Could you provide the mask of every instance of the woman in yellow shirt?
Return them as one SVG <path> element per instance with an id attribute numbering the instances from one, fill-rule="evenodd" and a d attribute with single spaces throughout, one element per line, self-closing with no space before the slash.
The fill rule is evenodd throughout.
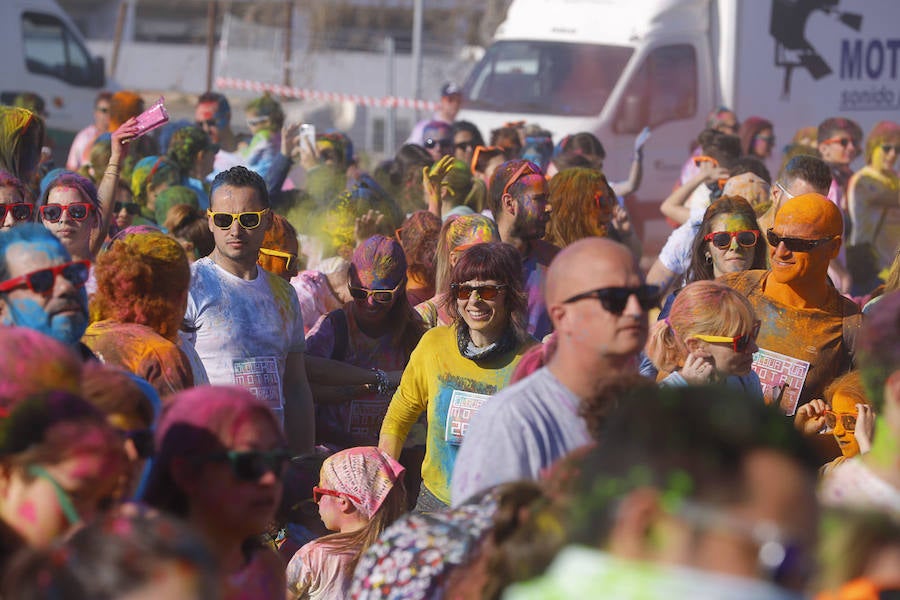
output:
<path id="1" fill-rule="evenodd" d="M 511 376 L 523 353 L 536 342 L 526 331 L 527 299 L 523 290 L 521 258 L 516 248 L 504 243 L 475 244 L 465 251 L 451 272 L 450 291 L 446 306 L 452 321 L 451 325 L 434 327 L 424 335 L 412 355 L 389 407 L 381 429 L 379 447 L 395 458 L 399 455 L 409 430 L 423 411 L 427 411 L 428 426 L 425 457 L 422 468 L 423 484 L 416 507 L 417 511 L 428 512 L 450 504 L 450 480 L 456 456 L 470 420 L 484 402 L 509 383 Z"/>

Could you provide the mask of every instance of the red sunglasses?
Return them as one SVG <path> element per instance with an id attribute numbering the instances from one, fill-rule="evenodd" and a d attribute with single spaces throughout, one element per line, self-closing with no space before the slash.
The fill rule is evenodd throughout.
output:
<path id="1" fill-rule="evenodd" d="M 361 505 L 363 501 L 354 495 L 316 486 L 313 489 L 313 499 L 315 503 L 319 503 L 322 496 L 344 497 Z"/>
<path id="2" fill-rule="evenodd" d="M 86 260 L 65 263 L 44 269 L 37 270 L 15 278 L 0 282 L 0 293 L 6 293 L 25 286 L 33 292 L 43 294 L 49 293 L 53 289 L 56 279 L 60 274 L 76 288 L 83 287 L 89 278 L 90 261 Z"/>

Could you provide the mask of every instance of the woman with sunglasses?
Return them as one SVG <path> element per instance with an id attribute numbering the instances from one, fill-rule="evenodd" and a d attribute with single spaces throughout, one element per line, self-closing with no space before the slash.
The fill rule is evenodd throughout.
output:
<path id="1" fill-rule="evenodd" d="M 7 551 L 15 547 L 28 546 L 43 549 L 73 530 L 89 522 L 112 502 L 121 476 L 125 468 L 125 459 L 120 439 L 107 424 L 103 415 L 84 399 L 66 392 L 54 391 L 26 397 L 4 407 L 7 413 L 0 422 L 0 562 L 9 558 Z"/>
<path id="2" fill-rule="evenodd" d="M 464 215 L 447 219 L 442 225 L 438 238 L 435 261 L 435 292 L 433 297 L 415 306 L 415 310 L 419 313 L 428 328 L 449 325 L 452 321 L 448 311 L 448 296 L 450 289 L 450 273 L 465 250 L 475 244 L 501 241 L 495 222 L 487 217 L 478 215 Z"/>
<path id="3" fill-rule="evenodd" d="M 690 263 L 686 276 L 686 282 L 714 279 L 724 274 L 752 269 L 766 269 L 767 247 L 759 228 L 754 210 L 748 201 L 739 196 L 724 196 L 710 204 L 705 212 L 692 246 Z"/>
<path id="4" fill-rule="evenodd" d="M 87 178 L 72 172 L 59 169 L 49 173 L 41 183 L 41 198 L 38 218 L 64 245 L 74 260 L 93 260 L 106 240 L 114 215 L 114 208 L 120 164 L 124 159 L 129 143 L 140 133 L 136 121 L 133 117 L 120 125 L 111 135 L 111 156 L 97 187 Z"/>
<path id="5" fill-rule="evenodd" d="M 848 185 L 848 206 L 852 225 L 849 242 L 846 252 L 847 266 L 852 276 L 853 284 L 850 292 L 856 296 L 867 295 L 882 283 L 880 275 L 883 270 L 889 267 L 900 239 L 900 179 L 894 171 L 900 151 L 900 125 L 890 121 L 882 121 L 875 125 L 867 138 L 865 150 L 866 165 L 852 176 Z"/>
<path id="6" fill-rule="evenodd" d="M 769 121 L 761 117 L 755 116 L 751 116 L 743 121 L 740 125 L 739 132 L 741 143 L 742 155 L 757 158 L 762 161 L 766 161 L 771 156 L 775 141 L 773 124 Z"/>
<path id="7" fill-rule="evenodd" d="M 347 384 L 357 379 L 349 377 L 322 382 L 320 369 L 309 368 L 311 384 L 316 404 L 316 434 L 318 442 L 336 449 L 377 444 L 380 427 L 390 399 L 389 392 L 396 384 L 424 330 L 421 321 L 409 305 L 405 291 L 407 264 L 403 250 L 398 241 L 376 234 L 358 246 L 352 256 L 348 274 L 348 290 L 353 300 L 321 318 L 306 336 L 306 352 L 308 356 L 330 359 L 358 368 L 346 371 L 370 370 L 366 383 Z"/>
<path id="8" fill-rule="evenodd" d="M 285 595 L 284 566 L 277 554 L 261 542 L 260 536 L 266 532 L 275 515 L 282 495 L 282 479 L 289 457 L 279 421 L 264 402 L 256 398 L 246 389 L 234 386 L 206 386 L 181 392 L 172 397 L 163 413 L 155 435 L 157 457 L 152 468 L 145 499 L 150 506 L 186 520 L 201 534 L 215 554 L 223 578 L 224 598 L 284 599 Z"/>
<path id="9" fill-rule="evenodd" d="M 751 369 L 760 324 L 749 302 L 743 295 L 723 284 L 712 281 L 698 281 L 687 285 L 677 296 L 666 319 L 656 322 L 648 340 L 646 352 L 653 364 L 661 371 L 670 373 L 660 381 L 660 385 L 678 386 L 723 383 L 762 400 L 763 395 L 759 378 Z"/>
<path id="10" fill-rule="evenodd" d="M 317 504 L 321 521 L 328 530 L 336 532 L 308 543 L 295 553 L 287 567 L 288 598 L 319 599 L 348 598 L 355 568 L 361 556 L 379 537 L 384 529 L 406 512 L 406 494 L 403 483 L 404 466 L 376 447 L 359 447 L 341 451 L 327 458 L 321 467 L 318 486 L 313 488 L 313 499 Z"/>
<path id="11" fill-rule="evenodd" d="M 16 225 L 34 221 L 35 204 L 29 201 L 30 193 L 21 181 L 7 171 L 0 170 L 0 208 L 3 212 L 0 222 L 0 230 L 8 229 Z"/>
<path id="12" fill-rule="evenodd" d="M 436 327 L 427 332 L 412 356 L 382 425 L 379 447 L 392 456 L 397 457 L 410 431 L 423 413 L 427 414 L 426 454 L 422 467 L 422 485 L 416 507 L 419 512 L 432 512 L 450 504 L 450 482 L 457 453 L 473 414 L 494 394 L 507 385 L 524 352 L 536 342 L 527 332 L 527 300 L 522 279 L 521 256 L 512 245 L 501 243 L 475 244 L 464 252 L 451 273 L 447 306 L 452 325 Z"/>

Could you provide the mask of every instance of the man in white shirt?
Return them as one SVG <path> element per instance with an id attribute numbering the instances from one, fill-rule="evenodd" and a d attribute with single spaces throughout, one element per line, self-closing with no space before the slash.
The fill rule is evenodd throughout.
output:
<path id="1" fill-rule="evenodd" d="M 215 248 L 210 255 L 192 264 L 192 278 L 185 321 L 188 328 L 193 330 L 193 342 L 212 384 L 243 386 L 267 402 L 275 414 L 283 419 L 286 434 L 293 450 L 298 453 L 311 451 L 314 443 L 314 422 L 312 398 L 306 375 L 303 353 L 305 349 L 304 329 L 298 300 L 292 287 L 284 280 L 258 267 L 258 255 L 271 215 L 265 182 L 259 175 L 243 167 L 234 167 L 217 175 L 212 185 L 209 225 L 215 240 Z"/>

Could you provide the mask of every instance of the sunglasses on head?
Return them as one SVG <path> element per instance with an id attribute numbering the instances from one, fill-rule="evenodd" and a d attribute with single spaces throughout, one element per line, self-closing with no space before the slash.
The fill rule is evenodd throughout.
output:
<path id="1" fill-rule="evenodd" d="M 454 283 L 449 287 L 457 300 L 468 300 L 474 292 L 483 300 L 493 300 L 508 286 L 504 284 L 492 285 L 484 285 L 474 286 Z"/>
<path id="2" fill-rule="evenodd" d="M 218 229 L 227 230 L 231 228 L 236 218 L 243 229 L 254 229 L 258 227 L 262 220 L 262 216 L 269 211 L 269 207 L 260 211 L 250 211 L 238 213 L 221 212 L 217 212 L 207 209 L 207 216 L 212 218 L 213 223 Z"/>
<path id="3" fill-rule="evenodd" d="M 402 279 L 393 290 L 386 290 L 372 289 L 361 287 L 356 287 L 348 284 L 349 293 L 355 300 L 366 301 L 371 296 L 376 303 L 384 304 L 388 304 L 392 302 L 395 294 L 399 289 L 403 283 Z"/>
<path id="4" fill-rule="evenodd" d="M 732 344 L 732 349 L 737 353 L 741 353 L 745 352 L 751 342 L 757 338 L 761 324 L 758 320 L 754 325 L 753 330 L 749 333 L 738 336 L 721 336 L 694 334 L 690 336 L 704 341 L 718 343 L 728 343 Z"/>
<path id="5" fill-rule="evenodd" d="M 784 243 L 785 248 L 791 252 L 809 252 L 821 245 L 833 240 L 834 236 L 826 238 L 812 240 L 800 238 L 782 237 L 777 234 L 770 227 L 766 234 L 767 240 L 770 246 L 777 248 L 780 243 Z"/>
<path id="6" fill-rule="evenodd" d="M 258 481 L 261 477 L 270 472 L 280 479 L 283 473 L 290 456 L 289 452 L 283 448 L 271 451 L 229 451 L 206 456 L 208 460 L 219 462 L 228 462 L 231 470 L 235 477 L 241 481 L 254 482 Z"/>
<path id="7" fill-rule="evenodd" d="M 900 154 L 900 144 L 893 145 L 889 144 L 881 144 L 881 148 L 884 154 L 888 154 L 893 150 L 895 154 Z"/>
<path id="8" fill-rule="evenodd" d="M 39 208 L 42 220 L 54 223 L 60 220 L 64 211 L 74 220 L 80 222 L 85 220 L 89 215 L 93 209 L 93 205 L 85 202 L 79 202 L 66 205 L 56 204 L 47 204 Z"/>
<path id="9" fill-rule="evenodd" d="M 264 248 L 259 248 L 259 254 L 285 259 L 285 270 L 289 271 L 297 270 L 297 263 L 298 259 L 297 255 L 281 251 Z"/>
<path id="10" fill-rule="evenodd" d="M 830 429 L 834 429 L 839 420 L 846 431 L 855 431 L 858 414 L 856 413 L 841 413 L 830 410 L 825 410 L 825 424 Z"/>
<path id="11" fill-rule="evenodd" d="M 432 138 L 428 138 L 424 140 L 424 147 L 430 150 L 436 147 L 440 147 L 441 149 L 445 149 L 450 147 L 452 143 L 451 141 L 442 139 L 438 140 Z"/>
<path id="12" fill-rule="evenodd" d="M 129 202 L 122 203 L 118 201 L 114 203 L 114 213 L 117 214 L 124 209 L 128 214 L 132 215 L 136 215 L 140 213 L 140 207 L 137 203 Z"/>
<path id="13" fill-rule="evenodd" d="M 835 136 L 837 137 L 828 138 L 821 143 L 825 144 L 838 143 L 844 148 L 845 148 L 852 143 L 856 146 L 856 144 L 851 138 L 843 136 Z"/>
<path id="14" fill-rule="evenodd" d="M 33 292 L 41 294 L 49 293 L 53 289 L 56 278 L 60 274 L 76 288 L 83 287 L 89 276 L 90 261 L 84 260 L 65 263 L 45 269 L 33 271 L 26 274 L 0 283 L 0 293 L 5 293 L 25 286 Z"/>
<path id="15" fill-rule="evenodd" d="M 358 504 L 362 504 L 362 500 L 354 495 L 316 486 L 313 489 L 313 501 L 318 504 L 323 496 L 331 496 L 340 498 L 342 497 L 347 498 Z"/>
<path id="16" fill-rule="evenodd" d="M 704 237 L 704 241 L 711 241 L 716 248 L 723 250 L 730 248 L 733 239 L 737 239 L 737 243 L 742 247 L 747 248 L 751 248 L 755 246 L 760 232 L 757 230 L 743 230 L 739 231 L 723 231 L 707 233 Z"/>
<path id="17" fill-rule="evenodd" d="M 16 203 L 12 204 L 4 204 L 0 205 L 0 210 L 2 210 L 2 216 L 0 216 L 0 221 L 4 221 L 8 214 L 12 214 L 13 219 L 17 221 L 27 221 L 31 219 L 33 215 L 34 207 L 34 203 Z"/>
<path id="18" fill-rule="evenodd" d="M 613 287 L 601 288 L 581 293 L 571 297 L 564 301 L 565 304 L 572 303 L 589 298 L 599 300 L 602 306 L 606 311 L 618 315 L 622 313 L 627 305 L 629 299 L 633 294 L 637 299 L 642 310 L 646 311 L 656 306 L 659 300 L 659 287 L 647 284 L 635 287 Z"/>
<path id="19" fill-rule="evenodd" d="M 504 187 L 502 195 L 507 195 L 511 186 L 524 176 L 533 175 L 539 175 L 543 176 L 539 169 L 535 169 L 534 165 L 529 161 L 525 161 L 519 169 L 513 174 Z"/>

